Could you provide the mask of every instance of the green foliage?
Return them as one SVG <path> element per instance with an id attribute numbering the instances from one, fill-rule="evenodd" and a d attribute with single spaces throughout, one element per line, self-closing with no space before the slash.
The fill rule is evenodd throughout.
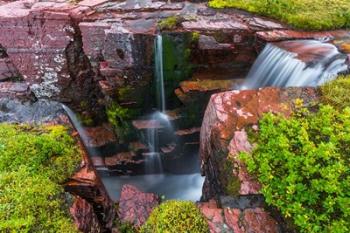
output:
<path id="1" fill-rule="evenodd" d="M 163 203 L 158 207 L 154 209 L 146 223 L 141 227 L 141 233 L 201 233 L 209 233 L 208 225 L 205 219 L 197 208 L 194 203 L 187 201 L 177 201 L 173 200 L 171 201 L 167 201 Z"/>
<path id="2" fill-rule="evenodd" d="M 350 87 L 350 76 L 342 76 L 321 86 L 322 99 L 321 97 L 321 99 L 324 103 L 329 104 L 339 109 L 342 109 L 346 107 L 350 107 L 350 97 L 349 93 Z"/>
<path id="3" fill-rule="evenodd" d="M 257 176 L 263 187 L 262 191 L 267 203 L 278 208 L 285 217 L 292 219 L 295 225 L 299 227 L 300 232 L 332 232 L 343 233 L 350 232 L 350 108 L 339 111 L 330 106 L 321 106 L 315 114 L 304 109 L 299 109 L 294 115 L 288 118 L 267 113 L 260 122 L 260 131 L 257 137 L 257 146 L 252 155 L 242 154 L 241 157 L 246 163 L 249 171 Z"/>
<path id="4" fill-rule="evenodd" d="M 67 133 L 66 129 L 62 126 L 40 127 L 34 127 L 23 125 L 16 125 L 0 124 L 0 228 L 0 232 L 77 232 L 72 221 L 67 212 L 68 208 L 67 203 L 68 199 L 61 185 L 75 170 L 81 158 L 72 138 Z"/>
<path id="5" fill-rule="evenodd" d="M 108 120 L 113 126 L 120 140 L 127 140 L 132 134 L 133 133 L 131 123 L 131 119 L 137 114 L 130 109 L 120 106 L 118 103 L 114 102 L 108 106 L 106 110 L 106 113 Z"/>
<path id="6" fill-rule="evenodd" d="M 171 30 L 176 28 L 182 22 L 182 18 L 178 16 L 170 16 L 166 18 L 161 20 L 158 22 L 158 26 L 160 30 Z"/>
<path id="7" fill-rule="evenodd" d="M 300 29 L 323 30 L 341 28 L 350 28 L 350 1 L 346 0 L 329 0 L 325 1 L 313 0 L 211 0 L 209 3 L 210 6 L 216 8 L 221 8 L 232 7 L 246 10 L 250 12 L 272 17 Z"/>

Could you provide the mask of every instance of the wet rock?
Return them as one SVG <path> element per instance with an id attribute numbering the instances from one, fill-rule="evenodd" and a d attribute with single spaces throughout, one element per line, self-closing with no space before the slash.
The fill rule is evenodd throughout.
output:
<path id="1" fill-rule="evenodd" d="M 273 30 L 271 31 L 265 31 L 257 32 L 256 34 L 259 40 L 261 40 L 267 42 L 274 42 L 288 40 L 293 40 L 312 39 L 324 41 L 325 40 L 331 40 L 337 38 L 349 37 L 349 32 L 344 30 L 329 31 L 321 32 L 313 32 L 286 30 Z"/>
<path id="2" fill-rule="evenodd" d="M 5 81 L 13 79 L 19 79 L 20 77 L 20 75 L 16 68 L 9 58 L 1 58 L 1 54 L 0 56 L 0 82 L 3 81 Z"/>
<path id="3" fill-rule="evenodd" d="M 7 122 L 30 123 L 36 123 L 36 124 L 52 122 L 62 122 L 61 117 L 62 119 L 63 111 L 60 103 L 54 101 L 44 100 L 39 100 L 35 102 L 27 101 L 21 101 L 17 99 L 7 98 L 0 98 L 0 122 Z"/>
<path id="4" fill-rule="evenodd" d="M 83 232 L 91 232 L 97 233 L 101 232 L 101 227 L 97 217 L 91 204 L 85 200 L 79 197 L 76 197 L 74 202 L 71 208 L 70 207 L 70 212 L 74 220 L 74 222 L 78 229 Z"/>
<path id="5" fill-rule="evenodd" d="M 238 156 L 239 152 L 249 152 L 252 147 L 249 143 L 246 133 L 244 129 L 250 127 L 255 128 L 261 116 L 266 112 L 283 113 L 287 115 L 292 111 L 293 101 L 298 98 L 303 99 L 304 103 L 309 103 L 317 100 L 317 93 L 315 89 L 311 88 L 290 88 L 281 90 L 276 88 L 265 88 L 257 90 L 232 91 L 215 94 L 212 96 L 206 110 L 201 130 L 200 147 L 200 154 L 202 162 L 202 170 L 206 176 L 206 180 L 203 195 L 204 199 L 218 196 L 219 195 L 240 195 L 255 194 L 259 193 L 260 186 L 253 178 L 249 176 L 244 164 L 239 160 Z"/>
<path id="6" fill-rule="evenodd" d="M 110 198 L 92 163 L 89 157 L 84 150 L 82 164 L 80 170 L 73 175 L 64 185 L 65 191 L 85 200 L 80 200 L 73 206 L 72 213 L 74 214 L 75 222 L 80 227 L 79 229 L 85 232 L 110 232 L 112 228 L 114 217 L 115 219 L 115 209 L 114 204 Z M 82 144 L 80 148 L 83 148 Z"/>
<path id="7" fill-rule="evenodd" d="M 85 144 L 89 147 L 100 147 L 110 143 L 116 143 L 117 141 L 116 135 L 114 133 L 112 127 L 107 124 L 103 124 L 105 125 L 94 127 L 86 127 L 85 129 L 89 140 Z"/>
<path id="8" fill-rule="evenodd" d="M 159 197 L 157 195 L 150 193 L 144 193 L 139 190 L 135 187 L 130 185 L 124 185 L 122 188 L 121 195 L 119 203 L 119 212 L 118 210 L 119 217 L 122 222 L 127 222 L 132 224 L 138 227 L 142 225 L 147 219 L 154 208 L 159 205 L 160 201 Z"/>
<path id="9" fill-rule="evenodd" d="M 210 202 L 199 203 L 198 206 L 202 213 L 208 221 L 209 227 L 211 233 L 248 233 L 252 232 L 259 233 L 275 233 L 280 232 L 279 226 L 275 219 L 270 216 L 270 214 L 261 208 L 249 208 L 244 210 L 235 208 L 219 208 L 213 200 L 208 201 Z"/>

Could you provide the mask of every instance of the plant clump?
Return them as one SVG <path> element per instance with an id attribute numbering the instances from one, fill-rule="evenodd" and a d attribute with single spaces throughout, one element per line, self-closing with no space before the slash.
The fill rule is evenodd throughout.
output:
<path id="1" fill-rule="evenodd" d="M 158 22 L 158 26 L 160 30 L 172 30 L 177 28 L 181 23 L 183 19 L 181 17 L 174 15 L 176 16 L 170 16 L 166 18 L 161 20 Z"/>
<path id="2" fill-rule="evenodd" d="M 209 233 L 208 223 L 193 202 L 187 201 L 177 201 L 173 200 L 171 201 L 167 201 L 163 203 L 155 209 L 154 209 L 146 223 L 142 227 L 140 231 L 142 233 L 180 233 L 178 232 L 187 233 Z"/>
<path id="3" fill-rule="evenodd" d="M 81 159 L 79 151 L 76 147 L 74 141 L 68 134 L 66 129 L 62 126 L 34 127 L 26 125 L 20 125 L 0 124 L 0 228 L 0 232 L 78 232 L 74 225 L 73 221 L 69 216 L 69 202 L 71 198 L 65 193 L 61 184 L 69 177 L 73 174 Z"/>
<path id="4" fill-rule="evenodd" d="M 301 232 L 332 232 L 343 233 L 350 232 L 350 108 L 348 107 L 342 110 L 338 110 L 328 105 L 320 105 L 318 111 L 312 112 L 301 107 L 289 118 L 279 115 L 274 115 L 270 113 L 264 115 L 259 124 L 260 128 L 256 142 L 257 146 L 251 155 L 243 153 L 240 158 L 246 163 L 250 173 L 255 174 L 262 186 L 262 192 L 267 203 L 278 208 L 285 217 L 291 219 Z"/>
<path id="5" fill-rule="evenodd" d="M 350 97 L 349 93 L 350 87 L 350 76 L 342 76 L 332 81 L 328 82 L 321 86 L 321 92 L 322 96 L 321 99 L 325 104 L 329 104 L 339 109 L 342 109 L 348 106 L 350 106 Z"/>
<path id="6" fill-rule="evenodd" d="M 275 18 L 300 29 L 319 30 L 324 30 L 342 28 L 350 28 L 350 1 L 346 0 L 329 0 L 325 1 L 313 0 L 238 0 L 211 0 L 209 3 L 210 6 L 216 8 L 226 8 L 230 7 L 242 9 L 254 13 Z"/>

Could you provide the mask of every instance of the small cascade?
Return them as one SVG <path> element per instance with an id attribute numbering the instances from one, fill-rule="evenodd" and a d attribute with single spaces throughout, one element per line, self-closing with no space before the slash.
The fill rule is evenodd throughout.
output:
<path id="1" fill-rule="evenodd" d="M 157 101 L 158 105 L 158 109 L 162 112 L 166 110 L 164 80 L 163 59 L 163 42 L 162 35 L 158 34 L 155 39 L 155 76 L 157 92 L 157 97 L 158 97 Z"/>
<path id="2" fill-rule="evenodd" d="M 63 104 L 62 103 L 62 107 L 68 116 L 73 126 L 77 131 L 81 139 L 81 140 L 85 147 L 89 155 L 94 154 L 96 154 L 96 151 L 93 151 L 93 148 L 89 147 L 88 144 L 89 138 L 84 128 L 74 112 L 67 106 Z"/>
<path id="3" fill-rule="evenodd" d="M 157 172 L 163 172 L 161 157 L 160 153 L 162 144 L 164 137 L 175 134 L 168 117 L 164 113 L 166 109 L 165 91 L 164 84 L 163 59 L 163 44 L 162 35 L 158 34 L 155 39 L 154 46 L 155 44 L 155 79 L 157 95 L 157 111 L 150 115 L 149 121 L 154 123 L 154 125 L 147 128 L 146 131 L 146 143 L 149 149 L 145 163 L 145 173 L 150 174 Z M 163 138 L 163 140 L 160 139 Z"/>
<path id="4" fill-rule="evenodd" d="M 240 89 L 255 89 L 268 86 L 285 87 L 318 86 L 329 80 L 333 79 L 340 73 L 347 71 L 349 67 L 346 63 L 347 59 L 346 55 L 340 53 L 334 45 L 327 43 L 323 43 L 319 41 L 309 40 L 301 40 L 297 41 L 288 41 L 266 45 L 264 49 L 257 59 Z"/>

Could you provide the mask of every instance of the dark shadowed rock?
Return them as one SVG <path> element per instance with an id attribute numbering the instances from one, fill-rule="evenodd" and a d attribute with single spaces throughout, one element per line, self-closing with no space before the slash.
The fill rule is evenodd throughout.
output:
<path id="1" fill-rule="evenodd" d="M 35 102 L 25 101 L 21 101 L 16 99 L 4 98 L 0 98 L 0 122 L 5 122 L 28 123 L 45 123 L 57 121 L 57 122 L 61 121 L 61 117 L 63 113 L 62 107 L 60 103 L 43 99 L 39 100 Z"/>
<path id="2" fill-rule="evenodd" d="M 138 227 L 142 225 L 147 219 L 154 208 L 159 204 L 160 200 L 158 196 L 154 194 L 150 193 L 144 193 L 139 190 L 135 187 L 130 185 L 124 185 L 122 188 L 120 201 L 119 202 L 119 217 L 122 222 L 127 222 L 132 224 Z"/>

